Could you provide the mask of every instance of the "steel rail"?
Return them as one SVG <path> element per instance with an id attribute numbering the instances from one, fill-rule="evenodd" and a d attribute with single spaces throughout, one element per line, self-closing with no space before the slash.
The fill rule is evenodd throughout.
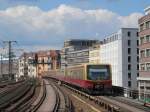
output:
<path id="1" fill-rule="evenodd" d="M 46 85 L 44 81 L 43 82 L 43 92 L 42 96 L 40 100 L 37 104 L 33 106 L 34 107 L 28 110 L 31 112 L 36 112 L 38 109 L 42 104 L 45 99 L 47 94 L 46 93 Z"/>
<path id="2" fill-rule="evenodd" d="M 60 87 L 52 80 L 51 79 L 52 83 L 51 84 L 56 94 L 56 103 L 57 101 L 55 108 L 54 107 L 54 112 L 58 112 L 59 110 L 64 109 L 65 112 L 71 112 L 72 110 L 72 103 L 68 96 L 64 93 Z M 60 95 L 61 93 L 64 99 L 64 102 L 62 103 L 65 103 L 65 107 L 61 108 L 60 106 L 62 102 L 61 101 Z"/>
<path id="3" fill-rule="evenodd" d="M 84 98 L 87 98 L 92 101 L 96 103 L 94 104 L 96 104 L 103 108 L 104 110 L 112 112 L 132 112 L 134 111 L 130 108 L 132 108 L 139 111 L 144 111 L 146 110 L 143 110 L 141 109 L 128 104 L 127 106 L 127 104 L 122 102 L 122 105 L 121 102 L 120 103 L 121 105 L 117 105 L 112 101 L 110 100 L 112 99 L 104 99 L 100 97 L 93 96 L 81 91 L 74 88 L 68 85 L 63 83 L 62 85 L 66 87 L 72 91 L 82 96 L 84 96 Z M 49 77 L 48 79 L 50 79 L 57 82 L 60 80 L 53 80 L 53 79 Z M 149 111 L 145 111 L 147 112 L 149 112 Z M 129 108 L 126 108 L 127 107 Z"/>

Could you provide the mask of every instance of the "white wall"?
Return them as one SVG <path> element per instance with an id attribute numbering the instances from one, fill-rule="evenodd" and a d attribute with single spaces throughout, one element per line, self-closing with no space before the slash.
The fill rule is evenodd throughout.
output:
<path id="1" fill-rule="evenodd" d="M 36 68 L 37 67 L 32 64 L 29 64 L 28 67 L 28 76 L 31 77 L 36 77 L 37 75 Z"/>
<path id="2" fill-rule="evenodd" d="M 18 62 L 19 62 L 18 68 L 19 66 L 18 73 L 18 77 L 24 76 L 24 58 L 20 58 Z"/>
<path id="3" fill-rule="evenodd" d="M 128 81 L 131 81 L 131 87 L 130 89 L 137 89 L 137 72 L 138 74 L 137 67 L 137 63 L 138 65 L 137 58 L 137 41 L 138 39 L 137 34 L 138 30 L 136 29 L 128 28 L 130 29 L 125 28 L 121 29 L 116 33 L 112 35 L 118 35 L 118 39 L 114 41 L 109 42 L 105 44 L 101 45 L 100 50 L 100 62 L 102 63 L 111 64 L 112 68 L 112 83 L 114 86 L 118 86 L 126 88 L 128 88 Z M 131 80 L 128 77 L 128 69 L 128 39 L 132 40 L 131 41 L 131 47 L 130 45 L 131 51 L 131 64 Z M 128 37 L 127 32 L 130 31 L 131 33 L 131 37 Z M 111 34 L 109 37 L 112 36 Z"/>
<path id="4" fill-rule="evenodd" d="M 100 48 L 100 63 L 109 64 L 111 64 L 112 70 L 112 84 L 116 86 L 120 86 L 124 85 L 122 83 L 122 60 L 121 62 L 122 58 L 122 52 L 120 47 L 121 45 L 121 40 L 119 40 L 106 44 L 102 45 Z"/>

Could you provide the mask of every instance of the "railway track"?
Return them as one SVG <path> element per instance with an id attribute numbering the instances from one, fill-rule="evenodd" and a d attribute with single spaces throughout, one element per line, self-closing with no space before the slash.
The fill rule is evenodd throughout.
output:
<path id="1" fill-rule="evenodd" d="M 6 87 L 1 88 L 0 91 L 0 97 L 4 97 L 2 96 L 6 95 L 11 92 L 15 90 L 16 89 L 26 81 L 20 81 L 22 82 L 11 83 L 10 85 L 10 83 L 6 85 L 4 86 Z"/>
<path id="2" fill-rule="evenodd" d="M 41 86 L 42 86 L 40 90 L 41 90 L 39 96 L 38 94 L 38 99 L 37 97 L 33 97 L 30 101 L 29 100 L 27 104 L 30 105 L 28 107 L 27 106 L 23 106 L 23 107 L 27 107 L 28 108 L 26 108 L 22 109 L 26 111 L 24 112 L 36 112 L 38 109 L 42 104 L 46 97 L 46 85 L 44 81 L 42 79 L 42 83 Z"/>
<path id="3" fill-rule="evenodd" d="M 38 95 L 37 96 L 35 92 L 37 88 L 36 80 L 33 81 L 25 81 L 23 84 L 16 87 L 15 88 L 13 91 L 5 93 L 2 98 L 1 96 L 0 99 L 0 112 L 28 112 L 26 111 L 31 112 L 35 112 L 36 110 L 40 105 L 44 99 L 45 93 L 44 87 L 45 87 L 43 84 L 43 91 L 41 95 L 42 95 L 39 99 L 39 101 L 34 105 L 32 105 L 35 100 L 37 99 Z"/>
<path id="4" fill-rule="evenodd" d="M 0 110 L 7 111 L 8 108 L 15 107 L 13 106 L 17 103 L 14 102 L 16 102 L 20 99 L 31 89 L 31 85 L 27 84 L 24 84 L 22 85 L 17 88 L 15 88 L 15 90 L 4 95 L 2 95 L 4 96 L 0 98 Z"/>
<path id="5" fill-rule="evenodd" d="M 144 108 L 143 103 L 139 104 L 134 102 L 133 104 L 133 102 L 129 102 L 129 101 L 123 98 L 118 97 L 114 97 L 110 96 L 108 98 L 119 102 L 122 103 L 132 106 L 145 111 L 150 112 L 150 108 L 149 107 L 145 107 Z"/>
<path id="6" fill-rule="evenodd" d="M 53 89 L 56 95 L 56 103 L 54 107 L 53 112 L 72 112 L 72 103 L 67 94 L 65 94 L 63 90 L 60 88 L 58 84 L 51 80 L 49 80 L 49 82 Z"/>
<path id="7" fill-rule="evenodd" d="M 103 96 L 92 96 L 83 92 L 77 90 L 67 85 L 63 85 L 68 88 L 74 92 L 80 95 L 85 97 L 86 98 L 87 98 L 92 101 L 96 103 L 95 104 L 99 105 L 101 107 L 110 112 L 150 112 L 150 111 L 147 110 L 147 111 L 142 110 L 141 108 L 135 107 L 129 104 L 123 103 L 125 102 L 121 102 L 114 100 L 110 99 L 109 97 Z"/>
<path id="8" fill-rule="evenodd" d="M 13 80 L 13 81 L 0 82 L 0 89 L 2 89 L 8 86 L 10 86 L 18 84 L 24 82 L 26 80 L 21 80 L 16 82 L 16 81 Z"/>
<path id="9" fill-rule="evenodd" d="M 109 112 L 150 112 L 149 108 L 148 110 L 144 110 L 138 107 L 139 106 L 134 106 L 126 103 L 122 101 L 121 103 L 121 101 L 117 101 L 105 96 L 93 96 L 78 90 L 69 86 L 65 84 L 61 84 L 64 86 L 69 89 L 75 93 L 79 95 L 82 95 L 80 96 L 90 100 L 91 101 L 92 101 L 97 105 Z"/>

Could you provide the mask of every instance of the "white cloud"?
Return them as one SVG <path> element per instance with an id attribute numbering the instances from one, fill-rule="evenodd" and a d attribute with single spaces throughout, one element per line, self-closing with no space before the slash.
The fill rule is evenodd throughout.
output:
<path id="1" fill-rule="evenodd" d="M 54 9 L 48 11 L 44 11 L 37 7 L 33 6 L 28 6 L 22 5 L 24 6 L 18 6 L 9 8 L 5 10 L 0 10 L 0 39 L 3 40 L 9 39 L 12 40 L 18 40 L 24 46 L 28 46 L 26 45 L 33 46 L 48 46 L 52 47 L 61 48 L 65 39 L 72 38 L 95 38 L 100 39 L 122 27 L 137 27 L 137 19 L 143 15 L 140 13 L 133 13 L 127 16 L 121 16 L 118 14 L 111 11 L 105 9 L 85 10 L 78 8 L 70 6 L 65 5 L 61 5 L 58 7 Z"/>

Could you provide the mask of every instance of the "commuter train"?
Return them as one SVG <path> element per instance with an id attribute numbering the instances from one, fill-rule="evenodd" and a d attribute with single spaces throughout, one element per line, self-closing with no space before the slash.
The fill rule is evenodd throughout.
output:
<path id="1" fill-rule="evenodd" d="M 82 64 L 84 65 L 80 65 L 72 67 L 68 67 L 64 70 L 64 74 L 62 75 L 53 75 L 49 76 L 51 77 L 62 82 L 63 83 L 65 83 L 78 89 L 88 93 L 90 94 L 101 93 L 110 93 L 111 91 L 112 86 L 111 71 L 111 67 L 110 65 L 102 64 Z"/>

